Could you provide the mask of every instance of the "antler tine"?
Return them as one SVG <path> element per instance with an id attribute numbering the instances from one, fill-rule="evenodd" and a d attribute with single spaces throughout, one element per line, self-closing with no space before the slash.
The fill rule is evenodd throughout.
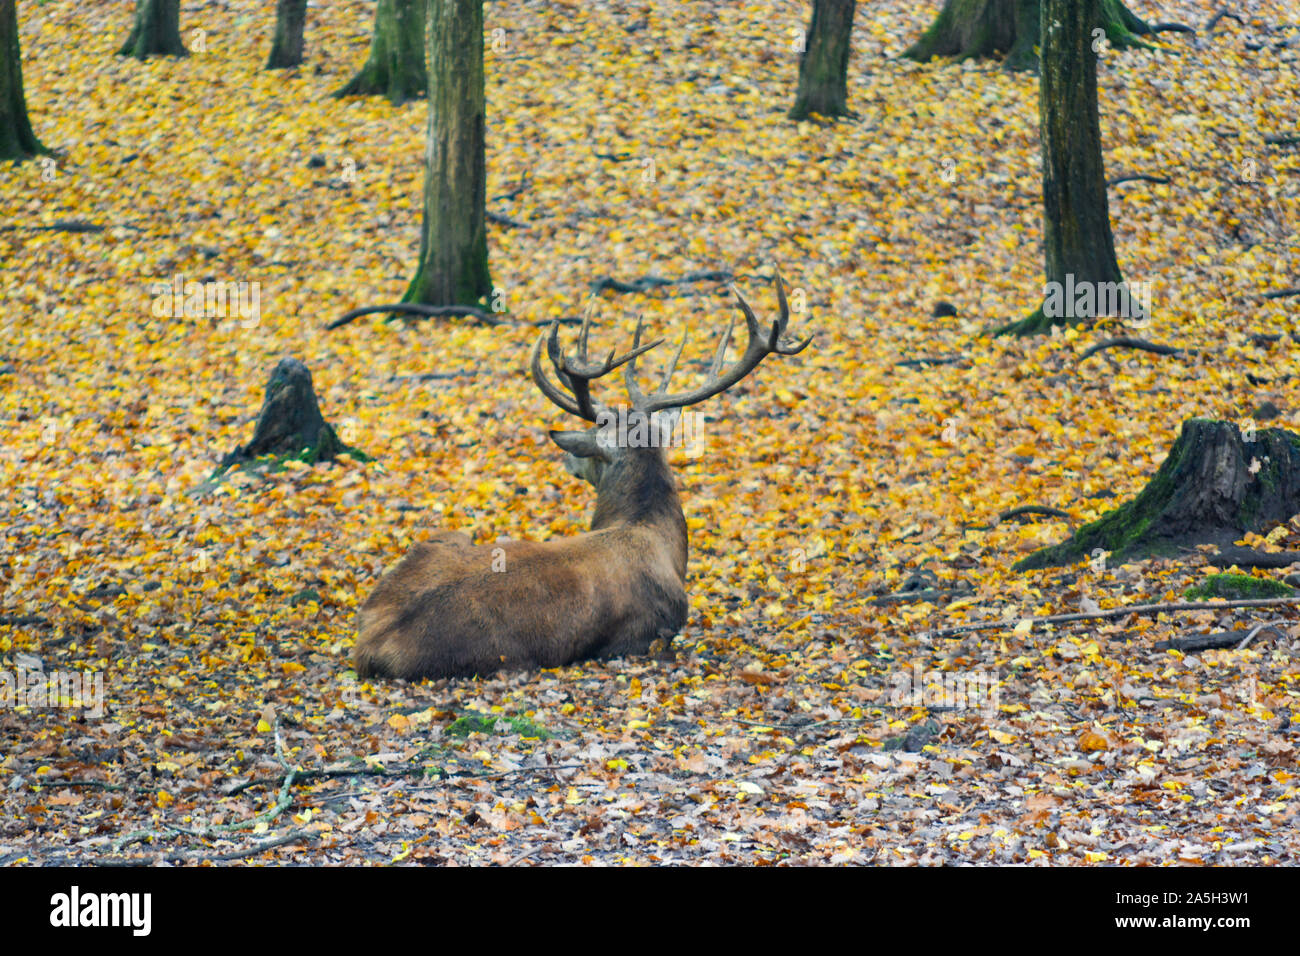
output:
<path id="1" fill-rule="evenodd" d="M 635 356 L 624 366 L 624 377 L 625 387 L 632 407 L 637 408 L 644 402 L 644 397 L 636 381 L 636 358 Z M 644 322 L 644 317 L 642 313 L 638 318 L 637 326 L 634 335 L 633 350 L 639 349 Z"/>
<path id="2" fill-rule="evenodd" d="M 711 363 L 707 376 L 708 380 L 715 380 L 721 371 L 734 328 L 735 318 L 734 314 L 729 317 L 728 324 Z"/>
<path id="3" fill-rule="evenodd" d="M 645 412 L 652 412 L 666 408 L 693 405 L 728 389 L 750 374 L 768 354 L 792 355 L 801 351 L 811 343 L 812 335 L 800 342 L 786 344 L 782 342 L 787 330 L 789 310 L 782 283 L 778 274 L 775 279 L 778 301 L 778 316 L 772 323 L 770 329 L 764 329 L 740 291 L 732 286 L 738 307 L 745 318 L 749 338 L 743 353 L 736 362 L 724 370 L 723 366 L 735 321 L 734 314 L 730 319 L 710 367 L 705 384 L 698 388 L 680 393 L 666 394 L 666 381 L 646 405 Z"/>
<path id="4" fill-rule="evenodd" d="M 596 302 L 593 298 L 584 313 L 584 317 L 580 332 L 578 345 L 579 349 L 579 359 L 582 363 L 586 364 L 588 360 L 588 343 L 591 319 L 596 307 Z"/>
<path id="5" fill-rule="evenodd" d="M 676 370 L 679 361 L 689 336 L 689 325 L 684 331 L 678 346 L 668 365 L 655 394 L 659 396 L 667 394 L 667 389 L 671 379 Z"/>
<path id="6" fill-rule="evenodd" d="M 779 337 L 774 336 L 773 343 L 773 351 L 783 355 L 794 355 L 802 351 L 811 343 L 814 333 L 810 333 L 808 337 L 801 342 L 793 345 L 782 345 L 780 339 L 785 337 L 788 330 L 789 308 L 783 284 L 778 270 L 774 270 L 779 313 L 776 323 L 779 327 L 780 333 Z"/>

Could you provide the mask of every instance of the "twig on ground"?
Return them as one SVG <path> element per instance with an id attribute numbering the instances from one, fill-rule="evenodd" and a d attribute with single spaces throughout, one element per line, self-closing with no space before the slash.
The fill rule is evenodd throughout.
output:
<path id="1" fill-rule="evenodd" d="M 529 224 L 491 211 L 486 211 L 485 216 L 488 221 L 504 226 L 526 230 L 531 228 Z"/>
<path id="2" fill-rule="evenodd" d="M 1168 184 L 1172 181 L 1167 177 L 1145 174 L 1131 174 L 1119 176 L 1108 181 L 1107 185 L 1113 186 L 1129 182 L 1139 181 L 1160 184 Z"/>
<path id="3" fill-rule="evenodd" d="M 944 638 L 980 631 L 1013 628 L 1027 620 L 1034 626 L 1123 617 L 1132 614 L 1147 614 L 1204 610 L 1220 610 L 1247 607 L 1262 607 L 1294 605 L 1300 602 L 1300 596 L 1265 599 L 1249 599 L 1209 602 L 1163 603 L 1127 606 L 1094 612 L 1083 612 L 1050 616 L 1039 618 L 1007 619 L 994 622 L 981 622 L 939 629 L 921 634 L 921 639 Z"/>
<path id="4" fill-rule="evenodd" d="M 1193 653 L 1213 649 L 1244 648 L 1260 633 L 1271 630 L 1284 640 L 1288 635 L 1278 629 L 1277 625 L 1287 623 L 1280 620 L 1257 625 L 1246 633 L 1244 639 L 1242 630 L 1225 631 L 1194 635 L 1183 638 L 1174 638 L 1157 642 L 1152 647 L 1156 650 L 1175 650 L 1186 653 Z"/>
<path id="5" fill-rule="evenodd" d="M 962 355 L 947 356 L 925 357 L 903 360 L 895 363 L 895 367 L 919 367 L 949 365 L 964 361 L 968 358 Z"/>

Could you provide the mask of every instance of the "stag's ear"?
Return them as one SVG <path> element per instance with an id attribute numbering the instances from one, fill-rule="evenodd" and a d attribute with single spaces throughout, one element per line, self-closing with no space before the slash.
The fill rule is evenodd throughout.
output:
<path id="1" fill-rule="evenodd" d="M 593 429 L 582 431 L 561 431 L 551 430 L 549 434 L 552 440 L 563 450 L 579 458 L 597 458 L 607 461 L 611 458 L 608 449 L 601 446 L 598 440 L 598 431 Z"/>

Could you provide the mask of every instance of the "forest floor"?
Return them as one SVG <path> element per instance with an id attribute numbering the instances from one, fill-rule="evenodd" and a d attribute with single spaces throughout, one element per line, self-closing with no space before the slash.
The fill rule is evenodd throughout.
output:
<path id="1" fill-rule="evenodd" d="M 365 58 L 372 6 L 358 1 L 311 6 L 304 69 L 266 73 L 270 7 L 247 0 L 181 6 L 189 58 L 141 63 L 113 55 L 129 28 L 130 4 L 56 0 L 20 7 L 26 91 L 36 131 L 56 157 L 0 169 L 0 676 L 54 672 L 102 679 L 102 714 L 89 693 L 0 709 L 0 863 L 279 862 L 1260 864 L 1297 861 L 1298 619 L 1295 607 L 1147 614 L 1044 627 L 1030 617 L 1177 599 L 1211 570 L 1204 555 L 1016 574 L 1013 561 L 1070 533 L 1064 518 L 997 519 L 1018 505 L 1045 505 L 1087 522 L 1141 489 L 1191 416 L 1300 428 L 1295 298 L 1262 298 L 1296 282 L 1300 31 L 1286 2 L 1256 2 L 1246 24 L 1224 19 L 1210 35 L 1162 34 L 1163 52 L 1104 53 L 1098 82 L 1108 175 L 1147 175 L 1110 188 L 1116 247 L 1125 276 L 1151 289 L 1151 320 L 1018 342 L 980 333 L 1033 310 L 1043 295 L 1036 80 L 984 63 L 920 65 L 892 58 L 926 27 L 936 4 L 859 3 L 849 86 L 856 117 L 834 124 L 789 122 L 805 2 L 495 2 L 486 4 L 489 210 L 516 223 L 490 225 L 491 275 L 514 324 L 366 319 L 326 332 L 340 312 L 401 297 L 418 252 L 426 104 L 330 98 Z M 539 322 L 583 313 L 594 282 L 728 270 L 762 315 L 773 312 L 772 267 L 794 288 L 794 327 L 817 330 L 814 346 L 704 406 L 705 454 L 675 459 L 691 534 L 690 619 L 667 659 L 631 659 L 454 682 L 358 682 L 350 664 L 357 610 L 380 573 L 425 532 L 455 527 L 482 541 L 572 534 L 583 528 L 592 493 L 565 473 L 545 429 L 571 426 L 532 388 L 523 366 Z M 325 416 L 373 459 L 206 482 L 220 458 L 250 436 L 266 377 L 284 354 L 311 367 Z M 686 379 L 734 307 L 716 280 L 600 294 L 595 336 L 604 348 L 628 342 L 638 317 L 671 338 L 691 319 Z M 179 281 L 250 282 L 247 314 L 184 315 L 160 289 Z M 1244 648 L 1182 654 L 1157 641 L 1278 621 Z M 1203 25 L 1219 2 L 1134 3 L 1147 18 Z M 1174 355 L 1087 347 L 1121 333 L 1193 350 Z M 1300 549 L 1299 521 L 1252 544 Z M 912 580 L 946 592 L 878 604 Z M 979 620 L 1004 626 L 949 637 L 931 631 Z"/>

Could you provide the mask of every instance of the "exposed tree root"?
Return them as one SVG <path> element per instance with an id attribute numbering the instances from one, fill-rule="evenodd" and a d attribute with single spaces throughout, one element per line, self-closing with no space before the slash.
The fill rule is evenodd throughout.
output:
<path id="1" fill-rule="evenodd" d="M 1120 337 L 1105 340 L 1092 346 L 1083 352 L 1078 359 L 1080 363 L 1103 350 L 1120 347 L 1136 349 L 1162 355 L 1177 355 L 1182 354 L 1186 351 L 1194 351 L 1152 343 L 1146 340 L 1127 337 Z"/>

